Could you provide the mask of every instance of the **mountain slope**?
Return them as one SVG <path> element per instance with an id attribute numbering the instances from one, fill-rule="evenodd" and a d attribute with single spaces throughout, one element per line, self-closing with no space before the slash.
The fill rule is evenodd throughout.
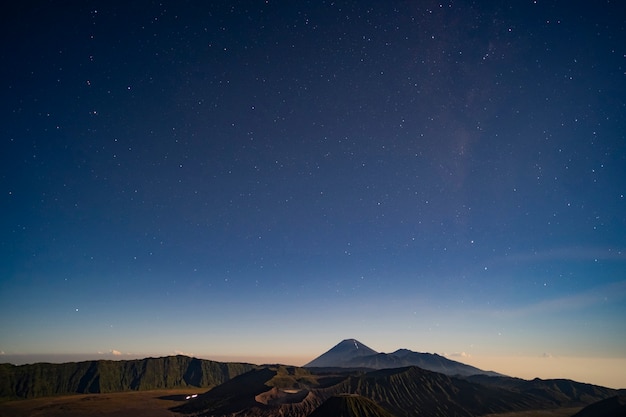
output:
<path id="1" fill-rule="evenodd" d="M 188 357 L 179 355 L 159 358 L 149 358 L 140 360 L 118 361 L 103 360 L 65 363 L 60 364 L 44 363 L 17 366 L 9 364 L 0 364 L 0 398 L 10 399 L 17 398 L 30 398 L 80 393 L 100 393 L 139 390 L 164 389 L 190 386 L 197 387 L 209 387 L 221 384 L 235 376 L 256 368 L 255 365 L 239 363 L 224 363 Z"/>
<path id="2" fill-rule="evenodd" d="M 501 375 L 491 371 L 485 371 L 475 367 L 451 360 L 436 354 L 415 352 L 405 349 L 401 349 L 390 354 L 381 353 L 374 355 L 353 358 L 344 364 L 348 367 L 379 369 L 414 366 L 431 371 L 445 374 L 451 376 L 467 376 L 480 374 L 484 375 L 495 376 Z"/>
<path id="3" fill-rule="evenodd" d="M 399 415 L 418 416 L 422 415 L 435 416 L 464 416 L 468 417 L 480 414 L 522 410 L 531 408 L 537 404 L 533 398 L 499 389 L 482 386 L 442 374 L 428 371 L 415 367 L 386 369 L 371 372 L 357 378 L 351 378 L 346 391 L 368 397 L 392 413 Z"/>
<path id="4" fill-rule="evenodd" d="M 336 382 L 334 378 L 320 378 L 312 375 L 304 368 L 277 365 L 253 370 L 238 376 L 183 404 L 174 408 L 173 411 L 188 414 L 198 414 L 216 416 L 222 416 L 237 415 L 241 417 L 246 416 L 275 416 L 280 409 L 280 415 L 287 417 L 305 417 L 321 404 L 322 400 L 318 395 L 312 394 L 312 390 Z"/>
<path id="5" fill-rule="evenodd" d="M 500 374 L 490 371 L 485 371 L 475 367 L 451 360 L 436 354 L 414 352 L 407 349 L 401 349 L 389 354 L 376 352 L 354 339 L 346 339 L 341 342 L 331 349 L 304 366 L 309 368 L 318 367 L 324 367 L 384 369 L 414 366 L 431 371 L 453 376 L 469 376 L 479 374 L 493 376 L 500 376 Z"/>
<path id="6" fill-rule="evenodd" d="M 341 367 L 344 365 L 336 365 L 345 363 L 351 360 L 365 356 L 376 355 L 377 352 L 361 343 L 355 339 L 345 339 L 326 352 L 304 366 L 305 367 Z"/>
<path id="7" fill-rule="evenodd" d="M 184 404 L 175 408 L 176 412 L 189 413 L 202 410 L 213 415 L 227 415 L 249 409 L 260 403 L 256 401 L 257 396 L 271 389 L 268 384 L 278 373 L 276 369 L 268 367 L 253 370 L 238 376 Z"/>
<path id="8" fill-rule="evenodd" d="M 331 397 L 326 401 L 312 413 L 307 417 L 392 417 L 394 416 L 385 410 L 373 401 L 365 397 L 353 394 L 344 394 Z"/>
<path id="9" fill-rule="evenodd" d="M 382 412 L 371 407 L 360 400 L 342 399 L 331 400 L 330 405 L 323 407 L 332 397 L 351 396 L 363 397 L 372 401 L 383 409 L 385 413 L 406 417 L 430 416 L 435 417 L 457 416 L 466 417 L 495 413 L 554 408 L 556 403 L 563 407 L 581 403 L 578 391 L 586 391 L 585 385 L 570 381 L 573 390 L 553 390 L 551 381 L 545 381 L 544 386 L 536 386 L 534 391 L 523 392 L 505 387 L 472 383 L 467 380 L 428 371 L 415 367 L 378 370 L 362 374 L 356 374 L 350 371 L 336 371 L 332 373 L 324 369 L 319 374 L 296 367 L 273 366 L 265 369 L 257 369 L 237 377 L 178 407 L 174 411 L 188 414 L 221 417 L 236 415 L 240 417 L 307 417 L 322 407 L 318 415 L 338 415 L 342 412 L 354 413 L 360 410 L 368 417 Z M 584 396 L 586 404 L 615 395 L 617 391 L 596 387 L 595 395 Z"/>
<path id="10" fill-rule="evenodd" d="M 518 378 L 504 377 L 490 377 L 482 375 L 475 375 L 464 379 L 470 382 L 477 383 L 489 387 L 500 388 L 519 393 L 533 396 L 544 401 L 552 407 L 559 407 L 567 405 L 572 406 L 578 406 L 590 404 L 601 399 L 608 398 L 617 394 L 616 390 L 604 387 L 574 381 L 565 379 L 549 379 L 545 380 L 537 378 L 530 380 L 526 380 Z"/>
<path id="11" fill-rule="evenodd" d="M 626 416 L 626 395 L 619 395 L 592 404 L 586 407 L 572 417 L 621 417 Z"/>

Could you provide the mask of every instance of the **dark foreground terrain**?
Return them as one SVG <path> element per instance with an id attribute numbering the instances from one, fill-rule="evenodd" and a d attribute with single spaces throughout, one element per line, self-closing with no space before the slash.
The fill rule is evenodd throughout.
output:
<path id="1" fill-rule="evenodd" d="M 172 407 L 183 404 L 187 395 L 199 392 L 192 390 L 156 390 L 154 391 L 128 392 L 121 393 L 77 395 L 20 400 L 0 403 L 0 416 L 5 417 L 128 417 L 184 417 L 185 415 L 171 410 Z M 572 417 L 581 407 L 546 410 L 527 411 L 498 414 L 490 414 L 489 417 Z"/>
<path id="2" fill-rule="evenodd" d="M 181 417 L 180 413 L 172 412 L 171 408 L 182 403 L 187 395 L 203 392 L 203 389 L 192 390 L 161 390 L 98 394 L 84 394 L 11 401 L 0 403 L 0 417 L 89 417 L 93 416 L 104 417 Z"/>

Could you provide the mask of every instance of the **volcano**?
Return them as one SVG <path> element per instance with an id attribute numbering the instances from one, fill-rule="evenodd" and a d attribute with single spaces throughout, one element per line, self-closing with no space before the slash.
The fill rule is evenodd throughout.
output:
<path id="1" fill-rule="evenodd" d="M 355 339 L 345 339 L 323 354 L 305 365 L 303 367 L 345 367 L 351 361 L 357 358 L 366 357 L 379 354 L 376 351 L 363 344 Z"/>
<path id="2" fill-rule="evenodd" d="M 414 366 L 427 370 L 444 374 L 450 376 L 462 376 L 466 377 L 475 375 L 504 376 L 492 371 L 485 371 L 475 367 L 458 362 L 437 354 L 416 352 L 406 349 L 399 349 L 392 353 L 378 353 L 355 339 L 345 339 L 331 349 L 305 365 L 306 368 L 352 368 L 387 369 Z"/>

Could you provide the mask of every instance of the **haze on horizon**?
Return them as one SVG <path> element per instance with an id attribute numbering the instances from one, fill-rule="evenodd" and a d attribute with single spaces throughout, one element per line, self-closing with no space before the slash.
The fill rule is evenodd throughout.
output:
<path id="1" fill-rule="evenodd" d="M 209 2 L 140 1 L 130 3 L 82 4 L 15 3 L 0 16 L 0 57 L 11 64 L 0 67 L 0 359 L 44 355 L 99 355 L 116 359 L 181 353 L 207 358 L 313 358 L 348 336 L 386 353 L 401 348 L 449 355 L 472 365 L 520 377 L 560 377 L 624 388 L 626 349 L 626 30 L 620 2 L 536 1 L 515 2 L 427 1 Z"/>
<path id="2" fill-rule="evenodd" d="M 438 354 L 452 360 L 474 366 L 480 369 L 495 371 L 502 374 L 529 380 L 534 378 L 549 379 L 569 379 L 622 390 L 626 385 L 626 378 L 623 371 L 626 367 L 626 359 L 622 358 L 574 357 L 555 357 L 546 353 L 540 356 L 483 356 L 475 357 L 465 352 L 424 352 Z M 253 351 L 247 354 L 232 355 L 224 354 L 196 354 L 177 351 L 171 353 L 153 354 L 125 353 L 113 350 L 109 352 L 100 352 L 93 354 L 58 354 L 0 355 L 0 363 L 12 363 L 18 365 L 41 362 L 61 363 L 85 361 L 102 359 L 111 360 L 130 360 L 173 355 L 182 355 L 224 362 L 238 362 L 251 363 L 259 365 L 277 363 L 296 366 L 303 366 L 325 351 L 310 355 L 296 355 L 292 352 L 281 355 L 272 354 L 260 355 Z M 399 347 L 382 353 L 390 353 L 402 347 Z"/>

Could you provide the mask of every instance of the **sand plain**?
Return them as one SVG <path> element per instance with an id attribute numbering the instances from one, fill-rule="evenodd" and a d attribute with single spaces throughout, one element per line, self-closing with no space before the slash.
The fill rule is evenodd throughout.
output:
<path id="1" fill-rule="evenodd" d="M 173 412 L 169 410 L 185 401 L 186 395 L 205 393 L 207 389 L 189 389 L 142 391 L 94 394 L 84 394 L 10 401 L 0 403 L 0 417 L 109 417 L 179 417 L 183 414 Z"/>

